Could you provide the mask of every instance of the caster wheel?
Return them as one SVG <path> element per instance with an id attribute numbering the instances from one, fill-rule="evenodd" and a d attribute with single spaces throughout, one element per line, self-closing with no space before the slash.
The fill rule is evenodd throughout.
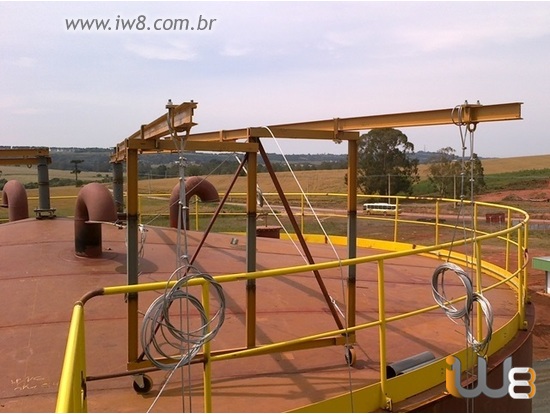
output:
<path id="1" fill-rule="evenodd" d="M 145 394 L 151 391 L 153 385 L 153 381 L 152 380 L 149 376 L 145 375 L 139 375 L 134 377 L 133 386 L 133 387 L 137 394 Z"/>
<path id="2" fill-rule="evenodd" d="M 356 360 L 356 352 L 354 348 L 350 347 L 351 348 L 346 348 L 345 352 L 345 356 L 346 364 L 350 366 L 352 366 L 355 364 Z"/>

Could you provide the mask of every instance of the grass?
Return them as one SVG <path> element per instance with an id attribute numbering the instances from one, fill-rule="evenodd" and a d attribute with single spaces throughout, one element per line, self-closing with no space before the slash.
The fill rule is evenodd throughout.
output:
<path id="1" fill-rule="evenodd" d="M 540 170 L 548 168 L 550 164 L 550 154 L 518 157 L 500 158 L 490 158 L 482 159 L 482 163 L 485 175 L 508 173 L 512 173 L 524 170 Z M 424 164 L 419 166 L 419 171 L 422 178 L 427 177 L 428 165 Z"/>
<path id="2" fill-rule="evenodd" d="M 485 180 L 488 192 L 502 190 L 522 190 L 528 188 L 540 188 L 548 185 L 550 178 L 550 169 L 546 168 L 545 169 L 535 170 L 533 169 L 510 172 L 505 172 L 497 174 L 490 174 L 485 176 Z"/>

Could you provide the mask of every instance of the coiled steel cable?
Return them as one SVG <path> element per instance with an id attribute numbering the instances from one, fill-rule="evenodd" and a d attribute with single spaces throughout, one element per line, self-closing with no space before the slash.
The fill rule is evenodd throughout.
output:
<path id="1" fill-rule="evenodd" d="M 175 285 L 152 303 L 144 316 L 141 334 L 141 343 L 144 353 L 153 365 L 163 370 L 174 370 L 189 363 L 197 354 L 205 343 L 213 339 L 217 334 L 225 319 L 225 297 L 221 285 L 210 275 L 200 272 L 195 272 L 187 274 L 177 281 Z M 191 279 L 203 278 L 212 286 L 212 291 L 218 302 L 218 309 L 210 319 L 200 300 L 188 292 L 188 284 Z M 189 325 L 184 329 L 176 326 L 172 321 L 170 311 L 174 304 L 181 304 L 186 301 L 189 306 L 180 306 L 180 309 L 194 308 L 198 312 L 200 323 L 192 329 Z M 158 356 L 170 359 L 178 359 L 176 363 L 160 362 Z M 182 271 L 183 266 L 175 270 L 173 275 Z"/>
<path id="2" fill-rule="evenodd" d="M 493 313 L 492 308 L 488 300 L 480 293 L 474 292 L 472 282 L 467 273 L 459 266 L 453 263 L 447 262 L 437 267 L 432 276 L 432 293 L 435 301 L 444 311 L 447 316 L 452 320 L 461 319 L 466 327 L 468 343 L 478 355 L 485 354 L 492 336 Z M 466 291 L 464 307 L 458 310 L 447 297 L 445 291 L 444 277 L 447 270 L 453 271 L 460 280 L 465 288 Z M 474 302 L 478 303 L 483 314 L 487 328 L 487 332 L 483 339 L 478 341 L 473 335 L 470 320 Z"/>
<path id="3" fill-rule="evenodd" d="M 471 309 L 473 300 L 473 286 L 471 280 L 465 271 L 457 265 L 453 263 L 447 262 L 437 267 L 432 277 L 432 293 L 435 301 L 445 312 L 450 319 L 462 319 L 468 315 Z M 445 272 L 449 270 L 453 271 L 463 284 L 466 290 L 466 295 L 464 307 L 461 309 L 457 309 L 447 298 L 445 293 L 444 278 Z"/>
<path id="4" fill-rule="evenodd" d="M 484 317 L 487 328 L 487 332 L 482 340 L 478 341 L 472 333 L 471 329 L 468 329 L 468 342 L 472 347 L 475 352 L 479 355 L 483 356 L 487 353 L 489 344 L 492 337 L 492 333 L 493 313 L 492 308 L 489 301 L 482 295 L 478 293 L 473 293 L 473 302 L 479 303 L 481 309 Z"/>

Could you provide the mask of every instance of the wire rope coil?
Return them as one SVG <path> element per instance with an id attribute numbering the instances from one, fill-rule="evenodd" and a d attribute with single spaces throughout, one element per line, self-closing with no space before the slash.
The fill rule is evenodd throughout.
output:
<path id="1" fill-rule="evenodd" d="M 459 266 L 453 263 L 447 262 L 437 267 L 432 276 L 432 293 L 435 301 L 444 311 L 451 320 L 458 319 L 462 319 L 466 327 L 467 334 L 467 341 L 471 345 L 473 350 L 479 355 L 485 354 L 492 336 L 493 312 L 489 301 L 480 293 L 474 292 L 472 282 L 467 273 Z M 465 288 L 466 292 L 463 308 L 457 309 L 447 297 L 445 291 L 445 285 L 444 280 L 445 272 L 451 270 L 460 280 Z M 470 318 L 472 313 L 474 301 L 478 303 L 484 318 L 487 328 L 487 333 L 481 340 L 477 340 L 472 333 Z"/>
<path id="2" fill-rule="evenodd" d="M 200 272 L 194 272 L 185 275 L 170 289 L 153 301 L 143 318 L 141 334 L 141 343 L 145 356 L 158 368 L 164 370 L 173 370 L 188 364 L 199 352 L 204 344 L 214 338 L 220 330 L 225 318 L 225 297 L 221 285 L 210 275 Z M 210 318 L 199 299 L 189 293 L 189 280 L 201 278 L 207 281 L 213 289 L 211 291 L 218 301 L 218 309 Z M 161 362 L 158 357 L 177 361 L 173 363 Z M 180 272 L 190 266 L 180 266 L 173 274 Z M 180 327 L 174 320 L 174 313 L 176 313 Z M 169 312 L 175 308 L 186 315 L 175 312 Z M 182 321 L 187 323 L 183 326 Z"/>
<path id="3" fill-rule="evenodd" d="M 473 299 L 473 286 L 471 280 L 465 271 L 457 265 L 453 263 L 447 262 L 437 267 L 432 277 L 432 293 L 435 301 L 445 312 L 448 317 L 452 319 L 462 319 L 468 315 L 472 307 Z M 463 284 L 466 290 L 466 295 L 464 307 L 461 309 L 457 309 L 447 298 L 445 292 L 444 280 L 445 272 L 449 270 L 453 271 Z"/>
<path id="4" fill-rule="evenodd" d="M 492 331 L 493 313 L 492 308 L 489 301 L 482 295 L 478 293 L 473 293 L 473 302 L 477 302 L 480 306 L 484 317 L 487 328 L 487 332 L 484 338 L 478 341 L 473 335 L 471 329 L 468 329 L 468 343 L 470 343 L 474 351 L 479 355 L 485 355 L 488 349 L 488 346 L 492 337 Z"/>

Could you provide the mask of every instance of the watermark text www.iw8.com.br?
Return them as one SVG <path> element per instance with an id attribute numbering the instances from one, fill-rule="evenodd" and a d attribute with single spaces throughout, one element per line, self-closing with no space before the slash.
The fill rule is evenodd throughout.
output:
<path id="1" fill-rule="evenodd" d="M 134 18 L 123 18 L 119 15 L 114 19 L 107 18 L 103 19 L 94 18 L 90 19 L 77 18 L 65 19 L 65 27 L 67 31 L 210 31 L 214 29 L 214 25 L 217 20 L 216 18 L 208 18 L 202 15 L 192 18 L 161 18 L 149 19 L 144 15 L 140 15 Z"/>

